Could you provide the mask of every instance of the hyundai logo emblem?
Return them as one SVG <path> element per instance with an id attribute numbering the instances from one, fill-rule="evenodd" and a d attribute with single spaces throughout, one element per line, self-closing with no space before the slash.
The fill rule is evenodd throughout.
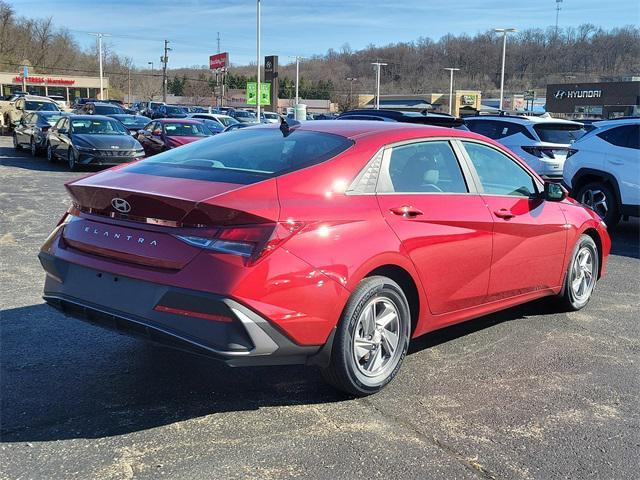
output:
<path id="1" fill-rule="evenodd" d="M 111 204 L 114 209 L 122 213 L 127 213 L 131 210 L 131 206 L 128 201 L 124 199 L 115 197 L 111 200 Z"/>

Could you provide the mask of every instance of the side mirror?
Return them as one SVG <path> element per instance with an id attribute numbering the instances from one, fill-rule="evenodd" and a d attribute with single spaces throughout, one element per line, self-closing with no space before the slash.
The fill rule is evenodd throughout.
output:
<path id="1" fill-rule="evenodd" d="M 544 181 L 544 198 L 545 200 L 558 202 L 564 200 L 568 195 L 567 191 L 560 183 L 555 183 Z"/>

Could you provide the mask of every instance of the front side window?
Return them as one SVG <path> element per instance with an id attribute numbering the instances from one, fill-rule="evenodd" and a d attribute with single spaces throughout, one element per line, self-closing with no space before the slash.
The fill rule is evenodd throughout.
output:
<path id="1" fill-rule="evenodd" d="M 421 193 L 435 192 L 456 193 L 464 193 L 468 191 L 462 172 L 456 157 L 448 141 L 443 140 L 408 144 L 392 148 L 388 169 L 389 182 L 381 182 L 380 191 L 392 192 Z"/>
<path id="2" fill-rule="evenodd" d="M 119 107 L 114 105 L 95 105 L 95 113 L 100 115 L 121 114 L 125 112 Z"/>
<path id="3" fill-rule="evenodd" d="M 527 172 L 512 159 L 495 149 L 479 143 L 463 141 L 462 142 L 477 173 L 485 194 L 523 196 L 527 197 L 537 193 L 535 182 Z"/>
<path id="4" fill-rule="evenodd" d="M 177 136 L 200 137 L 211 135 L 203 124 L 199 123 L 181 123 L 165 122 L 164 125 L 165 134 L 168 136 Z"/>

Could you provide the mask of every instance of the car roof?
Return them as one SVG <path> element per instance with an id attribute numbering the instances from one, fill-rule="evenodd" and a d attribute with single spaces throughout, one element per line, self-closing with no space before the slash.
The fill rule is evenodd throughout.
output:
<path id="1" fill-rule="evenodd" d="M 477 116 L 473 116 L 465 117 L 465 121 L 478 120 L 496 120 L 505 121 L 529 125 L 545 123 L 560 123 L 570 125 L 581 125 L 580 122 L 546 116 L 524 115 L 479 115 Z"/>
<path id="2" fill-rule="evenodd" d="M 366 120 L 354 120 L 349 122 L 341 120 L 325 120 L 321 121 L 306 121 L 290 126 L 299 131 L 313 131 L 338 135 L 353 139 L 363 139 L 367 137 L 384 136 L 384 142 L 388 143 L 407 139 L 433 137 L 454 137 L 480 139 L 487 141 L 486 137 L 464 130 L 452 129 L 447 127 L 399 122 L 385 122 Z M 276 124 L 258 124 L 251 128 L 281 128 Z"/>
<path id="3" fill-rule="evenodd" d="M 168 118 L 164 119 L 159 119 L 153 120 L 162 123 L 187 123 L 191 124 L 195 123 L 198 124 L 202 124 L 197 119 L 185 118 L 181 118 L 176 119 L 172 118 Z"/>
<path id="4" fill-rule="evenodd" d="M 52 103 L 56 103 L 55 101 L 49 98 L 44 96 L 32 95 L 25 95 L 20 97 L 23 98 L 27 101 L 44 101 L 42 100 Z"/>
<path id="5" fill-rule="evenodd" d="M 634 118 L 627 118 L 615 119 L 598 121 L 592 123 L 593 126 L 599 128 L 607 128 L 616 126 L 627 125 L 635 125 L 640 124 L 640 117 L 636 117 Z"/>
<path id="6" fill-rule="evenodd" d="M 368 109 L 356 109 L 347 111 L 342 113 L 341 116 L 354 115 L 365 115 L 378 116 L 397 119 L 395 118 L 410 117 L 416 118 L 423 117 L 450 118 L 455 118 L 454 116 L 444 113 L 440 113 L 409 111 L 389 109 L 376 109 L 370 108 Z"/>
<path id="7" fill-rule="evenodd" d="M 97 120 L 95 119 L 102 120 L 113 120 L 113 118 L 109 116 L 103 115 L 83 115 L 71 114 L 73 115 L 69 115 L 71 120 Z"/>

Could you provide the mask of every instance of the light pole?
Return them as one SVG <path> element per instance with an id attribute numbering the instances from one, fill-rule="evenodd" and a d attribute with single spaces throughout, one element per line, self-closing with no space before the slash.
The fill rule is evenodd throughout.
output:
<path id="1" fill-rule="evenodd" d="M 381 66 L 385 66 L 388 64 L 386 63 L 376 62 L 372 62 L 372 66 L 373 65 L 377 67 L 376 86 L 376 97 L 375 110 L 379 109 L 380 91 L 380 76 Z"/>
<path id="2" fill-rule="evenodd" d="M 359 79 L 355 77 L 347 77 L 346 80 L 350 82 L 349 104 L 349 106 L 350 110 L 352 107 L 353 87 L 353 83 Z"/>
<path id="3" fill-rule="evenodd" d="M 260 122 L 260 111 L 261 89 L 261 77 L 260 46 L 261 14 L 260 10 L 261 8 L 261 4 L 260 0 L 256 0 L 257 2 L 257 48 L 256 52 L 257 74 L 257 82 L 256 103 L 257 121 Z"/>
<path id="4" fill-rule="evenodd" d="M 299 62 L 302 58 L 303 59 L 307 57 L 297 56 L 295 56 L 296 64 L 296 78 L 295 99 L 295 104 L 298 105 L 299 103 Z"/>
<path id="5" fill-rule="evenodd" d="M 499 110 L 503 110 L 504 81 L 505 69 L 506 45 L 507 33 L 515 32 L 518 31 L 514 28 L 497 28 L 493 30 L 498 33 L 503 33 L 503 44 L 502 61 L 501 78 L 500 95 Z"/>
<path id="6" fill-rule="evenodd" d="M 449 100 L 449 112 L 450 116 L 452 114 L 453 96 L 453 79 L 454 71 L 458 71 L 461 69 L 457 68 L 453 68 L 449 67 L 450 68 L 443 68 L 446 70 L 450 71 L 450 79 Z"/>
<path id="7" fill-rule="evenodd" d="M 103 77 L 103 69 L 102 46 L 102 38 L 106 36 L 110 36 L 110 34 L 98 33 L 88 33 L 91 35 L 97 37 L 98 43 L 99 68 L 100 84 L 100 100 L 104 100 Z"/>

